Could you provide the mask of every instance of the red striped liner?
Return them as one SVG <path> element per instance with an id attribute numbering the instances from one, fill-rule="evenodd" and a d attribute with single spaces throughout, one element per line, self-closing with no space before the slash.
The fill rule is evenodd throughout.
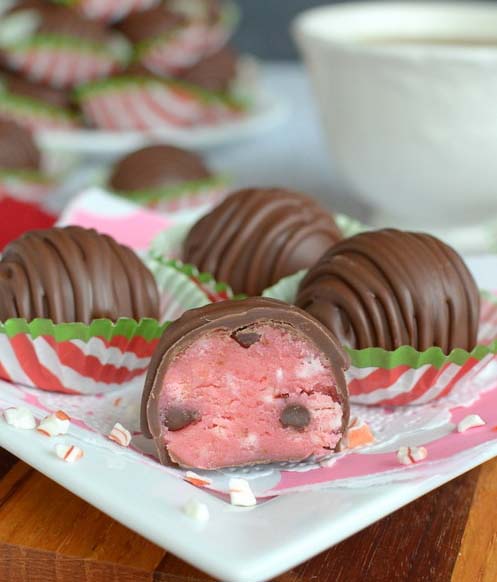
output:
<path id="1" fill-rule="evenodd" d="M 40 45 L 32 48 L 20 51 L 5 51 L 5 59 L 9 67 L 22 73 L 32 80 L 53 86 L 57 88 L 70 88 L 80 84 L 108 76 L 119 68 L 119 64 L 113 55 L 86 51 L 78 51 L 77 49 L 65 50 L 63 48 Z"/>
<path id="2" fill-rule="evenodd" d="M 445 361 L 440 359 L 441 353 L 435 348 L 422 353 L 417 353 L 410 348 L 401 348 L 395 352 L 384 352 L 380 349 L 383 366 L 374 365 L 376 358 L 375 349 L 352 351 L 352 366 L 348 372 L 349 390 L 352 402 L 365 405 L 398 406 L 417 404 L 424 404 L 448 396 L 455 390 L 478 384 L 480 374 L 487 373 L 488 365 L 497 365 L 497 347 L 494 343 L 497 338 L 497 294 L 483 293 L 480 317 L 480 327 L 478 337 L 478 345 L 472 353 L 468 354 L 461 351 L 445 357 Z M 360 366 L 360 361 L 366 364 Z"/>
<path id="3" fill-rule="evenodd" d="M 0 334 L 0 378 L 31 387 L 68 394 L 92 394 L 105 393 L 135 383 L 142 384 L 152 355 L 164 327 L 153 320 L 144 320 L 139 323 L 124 319 L 114 324 L 106 320 L 98 320 L 89 326 L 78 324 L 62 324 L 58 327 L 47 320 L 35 320 L 29 324 L 23 320 L 11 320 L 5 323 Z"/>
<path id="4" fill-rule="evenodd" d="M 88 94 L 81 99 L 81 105 L 86 118 L 93 125 L 101 129 L 113 131 L 155 131 L 166 128 L 175 127 L 190 127 L 202 125 L 215 125 L 233 120 L 243 116 L 243 111 L 218 102 L 204 102 L 185 90 L 162 83 L 140 84 L 135 86 L 117 87 L 110 85 L 108 89 Z"/>

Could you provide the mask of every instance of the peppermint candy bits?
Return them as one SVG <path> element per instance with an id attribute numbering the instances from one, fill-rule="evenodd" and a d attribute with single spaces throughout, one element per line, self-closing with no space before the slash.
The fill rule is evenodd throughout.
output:
<path id="1" fill-rule="evenodd" d="M 398 450 L 397 455 L 398 462 L 404 465 L 408 465 L 415 464 L 427 458 L 428 454 L 426 447 L 416 447 L 418 446 L 407 447 L 403 446 Z"/>
<path id="2" fill-rule="evenodd" d="M 6 409 L 3 413 L 5 420 L 9 425 L 19 429 L 28 430 L 33 430 L 36 426 L 36 421 L 33 415 L 29 409 L 24 407 L 14 407 Z"/>
<path id="3" fill-rule="evenodd" d="M 472 428 L 480 427 L 486 425 L 486 423 L 478 414 L 472 414 L 467 416 L 460 421 L 457 426 L 457 432 L 462 433 Z"/>
<path id="4" fill-rule="evenodd" d="M 131 442 L 132 438 L 130 431 L 126 429 L 123 425 L 117 422 L 112 429 L 108 436 L 108 438 L 123 447 L 128 447 Z"/>
<path id="5" fill-rule="evenodd" d="M 207 506 L 194 498 L 191 498 L 182 508 L 183 513 L 190 518 L 196 521 L 201 522 L 207 522 L 209 519 L 209 511 Z"/>
<path id="6" fill-rule="evenodd" d="M 70 463 L 74 463 L 80 460 L 84 455 L 84 451 L 80 448 L 75 445 L 61 444 L 57 444 L 55 447 L 55 453 L 57 457 L 65 462 Z"/>
<path id="7" fill-rule="evenodd" d="M 255 496 L 250 487 L 249 483 L 245 479 L 237 478 L 231 478 L 229 481 L 229 485 L 230 501 L 232 505 L 246 507 L 255 506 L 257 502 Z"/>
<path id="8" fill-rule="evenodd" d="M 42 419 L 42 420 L 37 428 L 37 431 L 45 436 L 52 437 L 65 434 L 68 432 L 70 424 L 70 418 L 63 410 L 59 410 Z"/>
<path id="9" fill-rule="evenodd" d="M 185 481 L 195 486 L 200 487 L 208 487 L 213 483 L 210 479 L 203 477 L 197 474 L 192 471 L 187 471 L 184 477 Z"/>

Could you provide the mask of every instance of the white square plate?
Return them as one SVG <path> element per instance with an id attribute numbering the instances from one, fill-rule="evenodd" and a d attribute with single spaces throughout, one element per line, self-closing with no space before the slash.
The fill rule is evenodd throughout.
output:
<path id="1" fill-rule="evenodd" d="M 237 508 L 203 491 L 197 489 L 128 451 L 119 452 L 98 434 L 88 444 L 88 437 L 83 438 L 83 429 L 72 425 L 67 439 L 84 440 L 85 457 L 75 465 L 63 463 L 53 454 L 54 441 L 43 437 L 33 431 L 20 431 L 0 421 L 0 445 L 66 488 L 133 530 L 216 578 L 228 582 L 260 582 L 270 579 L 315 555 L 424 494 L 483 462 L 497 455 L 497 441 L 487 443 L 438 465 L 438 471 L 405 482 L 386 485 L 341 489 L 337 487 L 302 493 L 290 493 L 261 503 L 253 508 Z M 470 259 L 469 264 L 482 288 L 497 289 L 497 257 L 489 256 Z M 181 506 L 193 496 L 208 506 L 211 519 L 204 525 L 193 521 L 181 512 Z M 0 407 L 4 406 L 11 390 L 8 385 L 0 383 Z"/>

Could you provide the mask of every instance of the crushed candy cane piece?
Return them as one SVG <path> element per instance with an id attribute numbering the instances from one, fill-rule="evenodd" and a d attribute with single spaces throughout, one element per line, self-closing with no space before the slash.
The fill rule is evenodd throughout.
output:
<path id="1" fill-rule="evenodd" d="M 185 477 L 184 475 L 184 480 L 198 487 L 208 487 L 213 483 L 210 479 L 201 476 L 191 471 L 187 471 Z"/>
<path id="2" fill-rule="evenodd" d="M 132 436 L 129 430 L 119 423 L 116 423 L 112 429 L 108 436 L 109 439 L 124 447 L 128 447 L 132 440 Z"/>
<path id="3" fill-rule="evenodd" d="M 479 427 L 486 425 L 486 423 L 478 414 L 472 414 L 467 416 L 460 421 L 457 426 L 457 432 L 462 433 L 472 428 Z"/>
<path id="4" fill-rule="evenodd" d="M 423 460 L 427 458 L 428 454 L 426 447 L 416 447 L 418 446 L 407 447 L 403 446 L 398 450 L 397 454 L 397 458 L 400 463 L 406 465 L 414 464 Z"/>
<path id="5" fill-rule="evenodd" d="M 254 494 L 250 487 L 249 483 L 245 479 L 237 478 L 230 478 L 229 483 L 230 502 L 233 505 L 246 507 L 255 506 L 257 502 Z"/>
<path id="6" fill-rule="evenodd" d="M 368 424 L 357 417 L 353 417 L 349 424 L 347 438 L 347 448 L 352 449 L 371 444 L 375 442 L 375 438 Z"/>
<path id="7" fill-rule="evenodd" d="M 80 448 L 75 445 L 58 444 L 55 448 L 55 452 L 56 456 L 64 461 L 69 463 L 73 463 L 81 459 L 84 455 L 84 451 Z"/>
<path id="8" fill-rule="evenodd" d="M 37 431 L 49 437 L 65 434 L 68 432 L 70 424 L 70 418 L 63 410 L 59 410 L 42 419 L 42 420 L 37 428 Z"/>
<path id="9" fill-rule="evenodd" d="M 327 468 L 334 466 L 337 460 L 335 457 L 329 457 L 331 458 L 321 460 L 319 463 L 320 467 Z"/>
<path id="10" fill-rule="evenodd" d="M 190 518 L 196 521 L 203 522 L 207 522 L 209 519 L 209 511 L 207 506 L 194 498 L 191 498 L 182 508 L 183 513 Z"/>
<path id="11" fill-rule="evenodd" d="M 13 407 L 4 410 L 3 414 L 5 419 L 8 424 L 16 428 L 27 430 L 34 429 L 36 426 L 36 421 L 32 413 L 28 408 L 24 407 Z"/>

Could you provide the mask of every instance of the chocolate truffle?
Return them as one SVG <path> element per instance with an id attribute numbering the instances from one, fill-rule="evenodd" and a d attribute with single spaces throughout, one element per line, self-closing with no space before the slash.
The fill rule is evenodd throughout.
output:
<path id="1" fill-rule="evenodd" d="M 0 322 L 12 318 L 23 318 L 29 321 L 36 318 L 50 318 L 54 323 L 71 322 L 90 323 L 93 319 L 108 318 L 114 321 L 122 317 L 129 317 L 138 320 L 145 317 L 159 318 L 159 299 L 157 286 L 151 273 L 131 249 L 118 243 L 109 236 L 78 227 L 68 227 L 30 231 L 7 246 L 0 261 Z"/>
<path id="2" fill-rule="evenodd" d="M 331 330 L 342 344 L 357 349 L 376 347 L 392 350 L 404 345 L 409 345 L 421 351 L 437 345 L 447 354 L 454 348 L 473 349 L 476 343 L 479 317 L 479 294 L 475 281 L 462 259 L 452 248 L 430 235 L 389 229 L 364 233 L 342 241 L 327 252 L 309 272 L 300 285 L 296 303 L 319 320 Z"/>
<path id="3" fill-rule="evenodd" d="M 224 47 L 219 51 L 203 59 L 193 66 L 181 73 L 179 77 L 183 80 L 207 90 L 213 91 L 224 92 L 228 91 L 236 76 L 237 72 L 238 58 L 235 52 L 229 47 Z"/>
<path id="4" fill-rule="evenodd" d="M 155 145 L 138 150 L 126 156 L 118 162 L 113 171 L 109 184 L 112 189 L 122 193 L 149 190 L 176 185 L 184 182 L 202 180 L 212 176 L 201 157 L 196 154 L 183 149 L 168 145 Z"/>
<path id="5" fill-rule="evenodd" d="M 349 362 L 333 335 L 323 325 L 303 311 L 280 301 L 258 297 L 239 301 L 225 301 L 188 311 L 165 331 L 153 356 L 146 379 L 142 402 L 142 429 L 146 436 L 154 439 L 162 463 L 173 462 L 185 467 L 207 469 L 282 461 L 299 461 L 311 457 L 320 458 L 337 449 L 348 425 L 349 413 L 348 394 L 344 374 Z"/>
<path id="6" fill-rule="evenodd" d="M 341 238 L 341 234 L 332 216 L 325 211 L 311 198 L 306 195 L 276 188 L 255 188 L 240 191 L 230 196 L 193 226 L 184 243 L 183 254 L 184 261 L 196 265 L 200 270 L 213 274 L 218 281 L 228 283 L 236 293 L 245 293 L 249 295 L 259 295 L 266 288 L 274 284 L 284 277 L 313 265 L 321 255 Z"/>
<path id="7" fill-rule="evenodd" d="M 0 169 L 5 170 L 39 170 L 41 166 L 41 155 L 30 133 L 26 129 L 11 121 L 0 119 Z"/>

